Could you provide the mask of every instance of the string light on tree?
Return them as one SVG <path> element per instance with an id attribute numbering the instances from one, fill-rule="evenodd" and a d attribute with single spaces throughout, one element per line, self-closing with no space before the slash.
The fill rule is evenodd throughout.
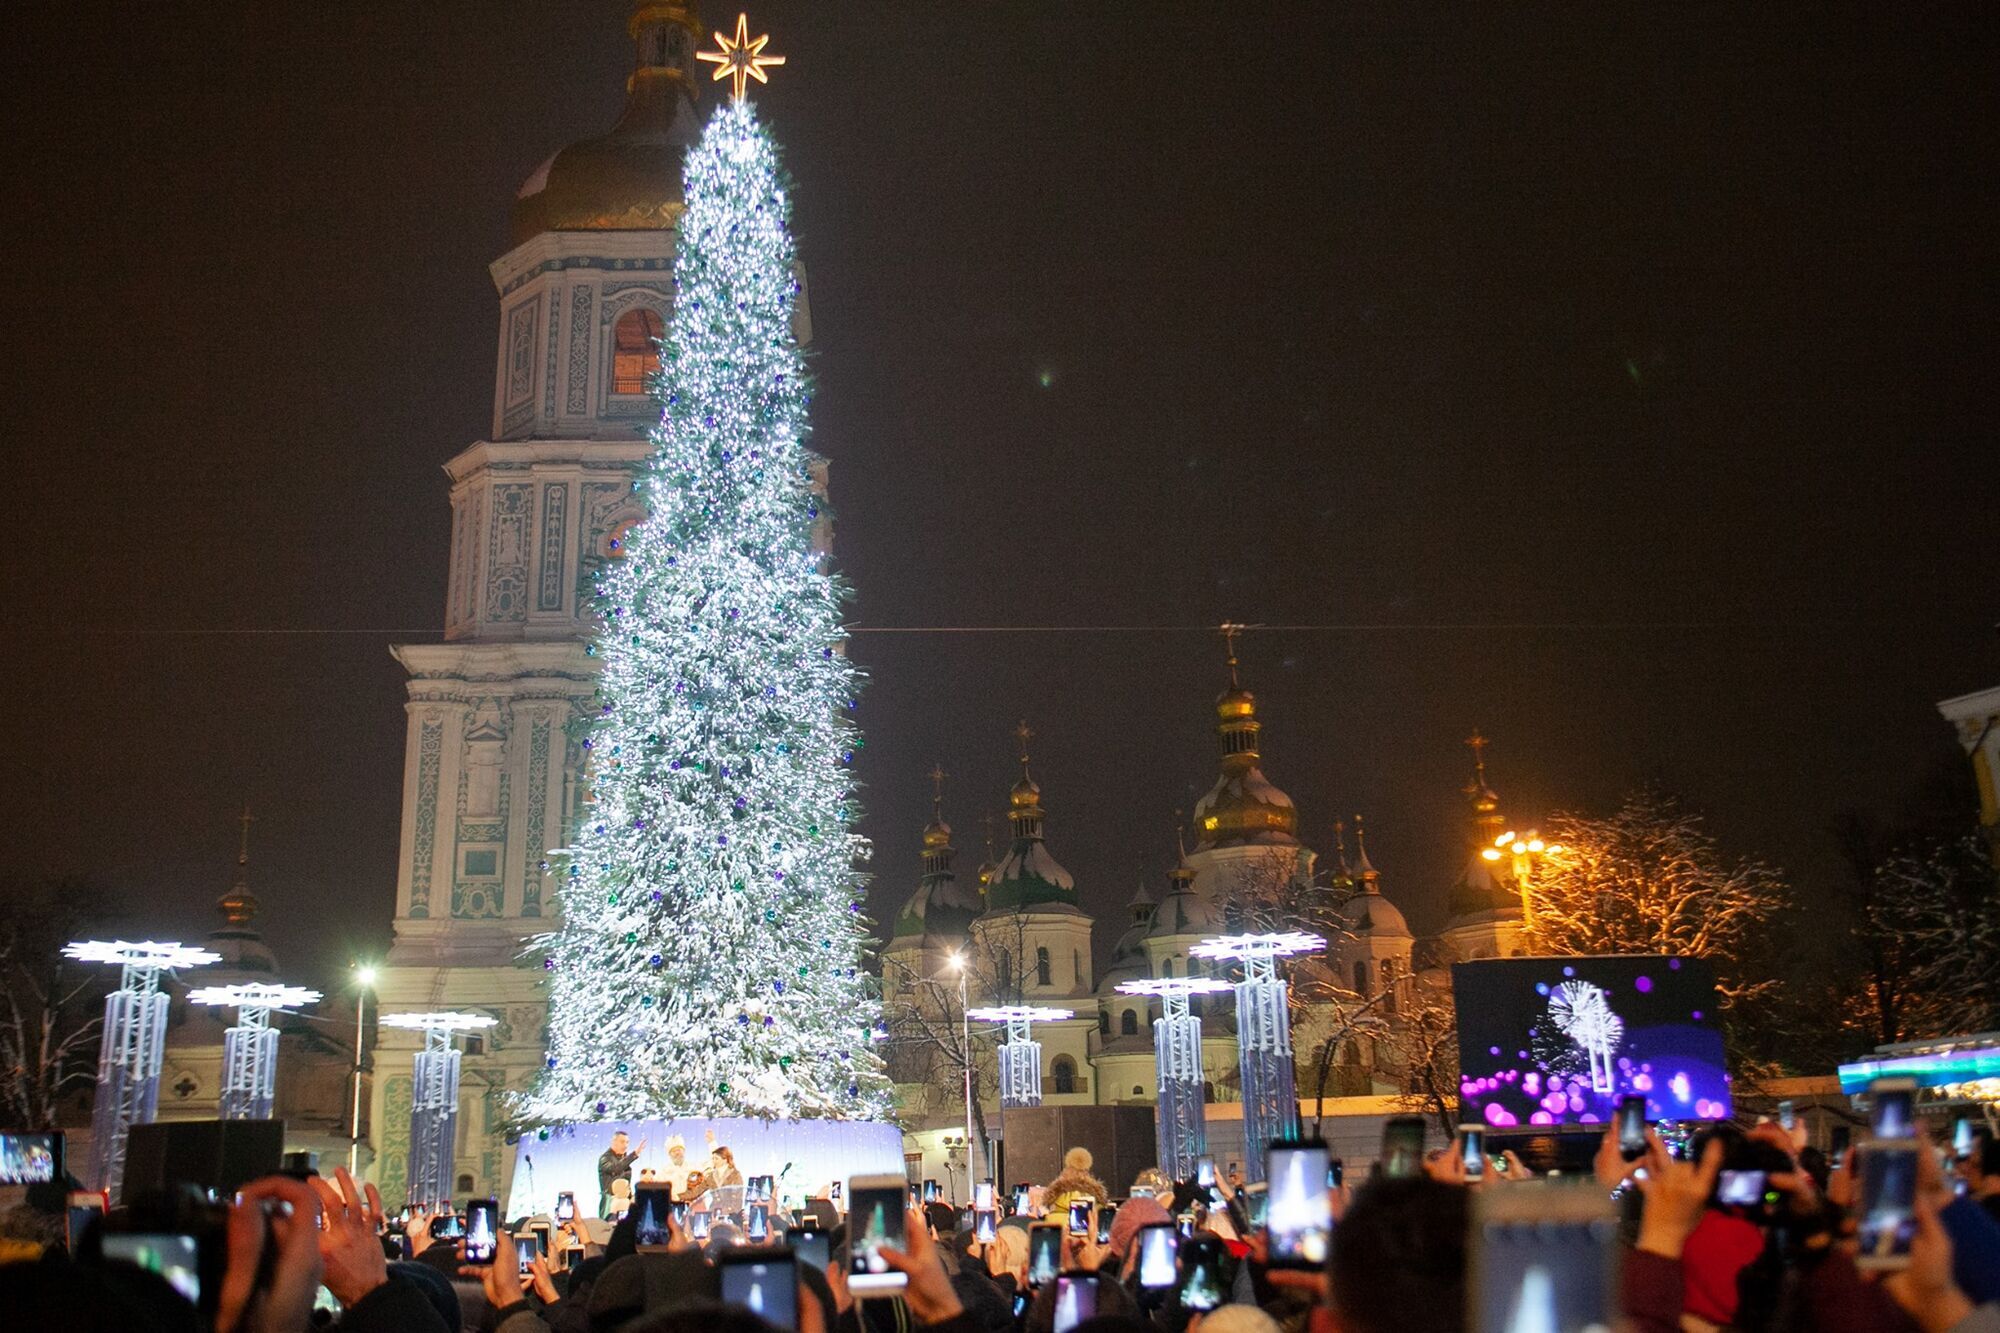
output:
<path id="1" fill-rule="evenodd" d="M 517 1103 L 525 1121 L 542 1124 L 677 1116 L 882 1119 L 892 1089 L 875 1045 L 883 1026 L 863 963 L 866 936 L 851 762 L 863 741 L 850 719 L 861 680 L 839 648 L 846 591 L 812 542 L 820 511 L 806 439 L 809 381 L 792 333 L 794 249 L 775 148 L 740 90 L 772 63 L 743 20 L 718 59 L 739 96 L 715 112 L 686 160 L 675 266 L 676 310 L 663 345 L 655 452 L 635 486 L 649 511 L 594 589 L 599 689 L 582 742 L 588 759 L 585 801 L 572 844 L 556 860 L 562 929 L 537 940 L 551 990 L 548 1053 L 535 1089 Z"/>

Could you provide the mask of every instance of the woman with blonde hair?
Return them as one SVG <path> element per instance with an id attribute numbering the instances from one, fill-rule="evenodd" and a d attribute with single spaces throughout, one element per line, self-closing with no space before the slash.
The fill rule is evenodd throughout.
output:
<path id="1" fill-rule="evenodd" d="M 1026 1290 L 1028 1251 L 1028 1232 L 1017 1225 L 996 1228 L 994 1240 L 986 1246 L 985 1257 L 987 1271 L 1005 1287 L 1011 1282 L 1011 1294 Z"/>
<path id="2" fill-rule="evenodd" d="M 1075 1147 L 1065 1152 L 1062 1172 L 1049 1184 L 1044 1193 L 1050 1214 L 1062 1214 L 1073 1201 L 1087 1200 L 1095 1207 L 1102 1207 L 1109 1202 L 1108 1191 L 1102 1182 L 1092 1175 L 1093 1157 L 1087 1149 Z"/>

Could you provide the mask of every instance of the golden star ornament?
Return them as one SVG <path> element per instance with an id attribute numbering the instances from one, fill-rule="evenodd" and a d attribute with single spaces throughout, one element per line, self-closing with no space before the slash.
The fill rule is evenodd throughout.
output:
<path id="1" fill-rule="evenodd" d="M 768 34 L 750 38 L 747 31 L 747 14 L 740 13 L 734 39 L 718 31 L 715 35 L 720 50 L 697 52 L 697 59 L 718 65 L 713 75 L 713 81 L 731 80 L 733 84 L 733 100 L 741 102 L 747 79 L 768 84 L 765 68 L 785 64 L 785 57 L 761 54 L 769 40 Z"/>

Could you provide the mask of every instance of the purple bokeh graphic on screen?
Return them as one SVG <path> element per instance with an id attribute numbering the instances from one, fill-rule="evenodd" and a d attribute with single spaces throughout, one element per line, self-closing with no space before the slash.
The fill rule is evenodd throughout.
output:
<path id="1" fill-rule="evenodd" d="M 1496 1128 L 1608 1123 L 1625 1094 L 1644 1096 L 1648 1120 L 1722 1119 L 1730 1114 L 1731 1096 L 1711 967 L 1702 959 L 1648 955 L 1491 959 L 1453 965 L 1452 974 L 1459 1035 L 1461 1116 Z"/>

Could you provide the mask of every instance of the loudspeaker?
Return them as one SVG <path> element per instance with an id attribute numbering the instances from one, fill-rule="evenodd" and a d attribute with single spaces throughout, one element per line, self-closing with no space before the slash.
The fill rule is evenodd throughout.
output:
<path id="1" fill-rule="evenodd" d="M 1123 1195 L 1140 1169 L 1158 1164 L 1154 1108 L 1149 1106 L 1044 1106 L 1036 1108 L 1009 1108 L 1006 1114 L 1008 1140 L 1013 1144 L 1006 1156 L 1007 1179 L 1002 1188 L 1023 1180 L 1045 1185 L 1061 1171 L 1064 1151 L 1072 1147 L 1086 1147 L 1094 1158 L 1092 1173 L 1102 1180 L 1115 1198 Z"/>
<path id="2" fill-rule="evenodd" d="M 282 1120 L 215 1120 L 148 1123 L 130 1127 L 121 1197 L 128 1202 L 144 1191 L 185 1183 L 215 1190 L 219 1196 L 228 1196 L 249 1181 L 277 1173 L 281 1164 L 285 1126 Z"/>

